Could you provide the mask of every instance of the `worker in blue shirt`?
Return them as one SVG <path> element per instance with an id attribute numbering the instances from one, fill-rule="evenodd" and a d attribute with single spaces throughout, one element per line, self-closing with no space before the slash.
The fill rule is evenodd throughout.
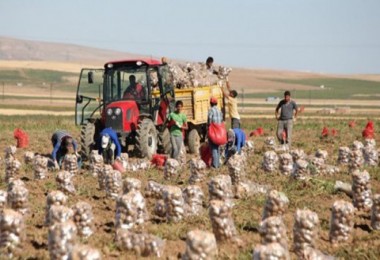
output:
<path id="1" fill-rule="evenodd" d="M 120 160 L 121 152 L 121 146 L 116 132 L 111 128 L 105 128 L 105 129 L 101 131 L 100 136 L 99 149 L 98 153 L 102 155 L 103 157 L 104 163 L 109 164 L 113 164 L 115 160 L 115 158 L 119 160 Z"/>
<path id="2" fill-rule="evenodd" d="M 244 147 L 246 139 L 246 135 L 245 135 L 244 131 L 239 128 L 233 128 L 228 131 L 227 136 L 227 143 L 225 149 L 225 163 L 227 163 L 228 159 L 232 156 L 237 153 L 239 154 L 241 153 L 241 149 Z"/>
<path id="3" fill-rule="evenodd" d="M 59 169 L 66 154 L 75 153 L 78 158 L 79 158 L 79 154 L 77 152 L 77 144 L 76 142 L 71 135 L 71 134 L 64 130 L 57 130 L 53 135 L 51 139 L 53 147 L 53 150 L 51 156 L 54 162 L 55 169 Z"/>

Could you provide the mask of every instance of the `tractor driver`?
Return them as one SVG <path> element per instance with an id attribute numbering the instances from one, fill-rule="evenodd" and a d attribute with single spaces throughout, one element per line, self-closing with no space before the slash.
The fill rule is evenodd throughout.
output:
<path id="1" fill-rule="evenodd" d="M 136 82 L 136 77 L 133 75 L 132 74 L 129 78 L 130 85 L 127 87 L 123 94 L 123 98 L 126 99 L 145 99 L 145 92 L 144 88 L 141 84 Z"/>

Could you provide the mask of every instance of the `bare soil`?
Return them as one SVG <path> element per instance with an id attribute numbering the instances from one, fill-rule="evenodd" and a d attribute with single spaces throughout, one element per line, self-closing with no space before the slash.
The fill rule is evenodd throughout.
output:
<path id="1" fill-rule="evenodd" d="M 306 207 L 318 213 L 320 221 L 320 235 L 317 245 L 319 250 L 343 259 L 375 259 L 380 253 L 380 233 L 370 229 L 369 213 L 357 212 L 355 219 L 355 226 L 349 242 L 333 247 L 328 240 L 330 209 L 334 201 L 340 199 L 351 201 L 350 197 L 342 193 L 335 193 L 332 188 L 336 179 L 351 183 L 351 178 L 346 167 L 341 167 L 341 172 L 333 176 L 315 176 L 309 181 L 296 181 L 279 173 L 267 174 L 261 168 L 262 157 L 265 150 L 264 139 L 268 136 L 274 136 L 276 127 L 274 119 L 251 120 L 243 119 L 242 124 L 247 133 L 260 126 L 264 127 L 265 135 L 251 140 L 255 142 L 255 152 L 249 156 L 246 170 L 248 179 L 284 192 L 290 200 L 289 208 L 284 217 L 290 246 L 292 247 L 292 237 L 293 217 L 296 209 Z M 88 169 L 84 168 L 73 180 L 78 193 L 69 196 L 68 206 L 72 206 L 78 201 L 86 201 L 92 205 L 95 217 L 95 234 L 88 239 L 78 239 L 78 243 L 87 244 L 100 250 L 104 259 L 133 259 L 138 257 L 133 253 L 120 250 L 114 243 L 115 202 L 105 197 L 105 191 L 99 190 L 96 178 L 92 177 Z M 318 148 L 327 150 L 329 154 L 328 164 L 336 164 L 338 147 L 345 145 L 349 146 L 356 139 L 361 140 L 361 132 L 367 120 L 357 119 L 357 126 L 350 130 L 345 119 L 330 121 L 315 119 L 301 119 L 295 124 L 293 132 L 293 147 L 302 149 L 309 154 L 314 154 Z M 26 218 L 26 238 L 15 256 L 24 259 L 48 259 L 47 236 L 47 227 L 43 226 L 45 215 L 46 195 L 56 188 L 55 180 L 56 172 L 50 172 L 48 179 L 40 181 L 34 180 L 31 165 L 23 165 L 20 175 L 29 191 L 30 213 Z M 30 146 L 26 149 L 18 149 L 16 157 L 22 162 L 24 151 L 30 151 L 45 154 L 51 153 L 50 137 L 53 129 L 67 128 L 79 141 L 80 129 L 73 127 L 73 121 L 66 117 L 45 117 L 28 119 L 24 117 L 2 117 L 3 129 L 0 138 L 0 150 L 11 144 L 15 144 L 13 137 L 13 127 L 17 126 L 27 130 L 30 137 Z M 234 201 L 236 205 L 233 212 L 233 218 L 243 244 L 239 246 L 233 243 L 218 243 L 219 259 L 251 259 L 253 247 L 260 243 L 258 229 L 265 200 L 265 195 L 257 195 Z M 228 174 L 228 167 L 224 166 L 217 171 L 208 169 L 208 179 L 200 184 L 205 194 L 204 211 L 200 216 L 185 219 L 178 223 L 169 223 L 152 220 L 144 224 L 143 231 L 156 235 L 166 240 L 166 245 L 163 259 L 177 259 L 185 251 L 185 241 L 187 232 L 194 229 L 202 229 L 212 232 L 207 210 L 208 204 L 208 195 L 207 182 L 213 176 L 220 174 Z M 177 185 L 182 188 L 187 186 L 190 173 L 187 165 L 176 180 L 164 181 L 162 169 L 152 169 L 145 171 L 124 173 L 123 178 L 132 177 L 140 179 L 145 187 L 148 180 L 152 179 L 160 183 L 171 185 Z M 367 167 L 371 175 L 372 193 L 380 193 L 380 167 Z M 337 138 L 319 139 L 322 126 L 334 127 L 340 132 Z M 149 214 L 153 216 L 154 199 L 147 199 Z M 379 123 L 375 120 L 376 140 L 380 144 Z M 1 174 L 0 189 L 7 189 Z M 0 164 L 2 174 L 4 172 L 3 160 Z M 193 156 L 188 155 L 188 160 Z M 296 257 L 292 252 L 292 258 Z"/>

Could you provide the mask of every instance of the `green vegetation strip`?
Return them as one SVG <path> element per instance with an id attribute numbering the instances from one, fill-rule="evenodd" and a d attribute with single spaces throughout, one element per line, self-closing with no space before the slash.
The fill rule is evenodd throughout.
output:
<path id="1" fill-rule="evenodd" d="M 58 83 L 62 83 L 67 82 L 67 77 L 78 77 L 79 73 L 75 73 L 55 71 L 51 70 L 27 69 L 20 69 L 16 70 L 0 70 L 0 77 L 1 81 L 11 82 L 15 83 L 16 82 L 41 82 Z"/>
<path id="2" fill-rule="evenodd" d="M 74 112 L 75 107 L 74 105 L 69 107 L 70 106 L 48 106 L 30 105 L 22 105 L 22 107 L 19 105 L 12 105 L 0 104 L 0 109 L 13 109 L 32 110 L 40 110 L 49 111 L 66 112 L 70 112 L 70 111 Z"/>
<path id="3" fill-rule="evenodd" d="M 305 105 L 305 107 L 310 108 L 310 107 L 315 108 L 336 108 L 348 106 L 351 108 L 371 109 L 375 109 L 380 108 L 380 101 L 378 106 L 374 105 L 369 106 L 357 105 L 352 105 L 348 104 L 344 105 L 334 105 L 330 104 L 322 105 L 304 104 L 300 103 L 297 105 Z M 246 103 L 240 103 L 240 108 L 249 107 L 271 107 L 275 108 L 277 104 L 277 102 L 275 103 L 262 104 Z"/>
<path id="4" fill-rule="evenodd" d="M 6 95 L 2 96 L 1 94 L 0 99 L 0 100 L 13 99 L 31 100 L 67 100 L 73 100 L 73 104 L 75 101 L 75 97 L 74 94 L 72 98 L 66 97 L 54 97 L 38 96 L 22 96 L 10 95 Z"/>
<path id="5" fill-rule="evenodd" d="M 2 131 L 12 131 L 16 128 L 22 127 L 21 128 L 26 131 L 31 130 L 42 131 L 48 133 L 53 133 L 59 126 L 61 130 L 62 129 L 70 130 L 79 129 L 79 128 L 75 126 L 75 121 L 74 116 L 63 116 L 41 115 L 22 115 L 14 116 L 0 115 L 0 121 L 2 125 Z"/>
<path id="6" fill-rule="evenodd" d="M 343 78 L 314 78 L 295 80 L 297 79 L 274 79 L 264 78 L 264 80 L 290 84 L 305 85 L 315 87 L 315 89 L 309 90 L 292 90 L 290 87 L 288 90 L 292 91 L 292 96 L 296 98 L 325 99 L 344 99 L 367 100 L 374 100 L 379 99 L 380 91 L 380 82 L 376 81 L 363 80 Z M 250 98 L 248 97 L 256 98 L 260 97 L 265 98 L 269 96 L 273 96 L 282 97 L 285 87 L 284 90 L 273 92 L 265 92 L 253 94 L 246 94 L 245 97 Z M 320 87 L 324 85 L 324 89 Z"/>

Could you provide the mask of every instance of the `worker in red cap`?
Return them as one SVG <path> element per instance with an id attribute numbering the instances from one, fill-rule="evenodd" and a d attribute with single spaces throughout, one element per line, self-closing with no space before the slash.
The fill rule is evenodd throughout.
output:
<path id="1" fill-rule="evenodd" d="M 211 97 L 210 101 L 210 105 L 211 107 L 208 112 L 208 126 L 212 123 L 221 124 L 223 121 L 223 115 L 221 111 L 218 107 L 217 105 L 218 101 L 216 97 Z M 220 166 L 219 145 L 217 145 L 213 143 L 209 139 L 209 144 L 211 149 L 212 155 L 212 167 L 217 168 L 221 167 Z"/>

